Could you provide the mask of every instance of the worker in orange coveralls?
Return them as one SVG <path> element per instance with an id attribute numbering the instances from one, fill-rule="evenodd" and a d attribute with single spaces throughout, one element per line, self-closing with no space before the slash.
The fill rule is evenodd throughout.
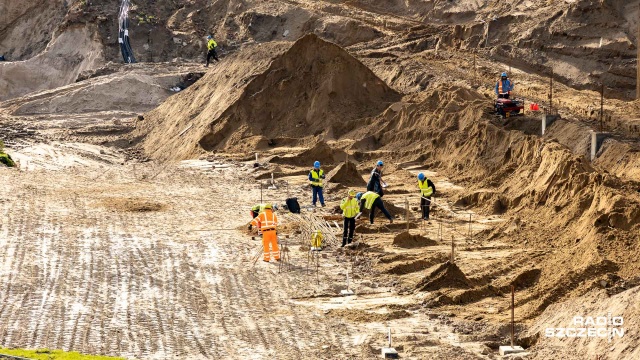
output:
<path id="1" fill-rule="evenodd" d="M 271 257 L 271 252 L 276 261 L 280 261 L 280 257 L 276 232 L 278 223 L 277 216 L 274 212 L 272 204 L 269 203 L 264 205 L 264 211 L 260 212 L 258 216 L 254 218 L 249 227 L 250 231 L 254 226 L 262 232 L 264 252 L 262 261 L 269 262 Z"/>

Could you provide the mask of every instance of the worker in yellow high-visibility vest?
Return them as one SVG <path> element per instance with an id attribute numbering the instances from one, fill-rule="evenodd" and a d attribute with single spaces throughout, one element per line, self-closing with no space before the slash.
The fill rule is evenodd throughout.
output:
<path id="1" fill-rule="evenodd" d="M 389 220 L 393 224 L 393 219 L 389 212 L 386 209 L 379 194 L 372 191 L 368 191 L 364 194 L 360 192 L 356 194 L 356 198 L 360 203 L 360 212 L 356 216 L 357 219 L 365 208 L 370 211 L 369 217 L 371 225 L 374 223 L 375 211 L 378 207 Z"/>
<path id="2" fill-rule="evenodd" d="M 320 169 L 321 165 L 319 161 L 315 161 L 313 169 L 310 170 L 308 177 L 308 179 L 312 189 L 312 203 L 315 207 L 318 200 L 323 208 L 325 205 L 323 194 L 323 182 L 325 178 L 324 170 Z"/>
<path id="3" fill-rule="evenodd" d="M 343 238 L 342 247 L 352 243 L 353 238 L 355 230 L 355 218 L 359 211 L 359 207 L 357 199 L 355 198 L 356 194 L 356 190 L 351 189 L 348 193 L 348 196 L 341 201 L 340 208 L 342 209 L 343 213 L 344 220 L 343 225 Z"/>
<path id="4" fill-rule="evenodd" d="M 218 62 L 220 61 L 217 55 L 216 49 L 218 45 L 211 35 L 207 36 L 207 51 L 208 49 L 207 55 L 205 68 L 209 66 L 210 58 L 212 57 Z"/>
<path id="5" fill-rule="evenodd" d="M 435 186 L 431 180 L 426 177 L 423 173 L 418 173 L 418 186 L 420 190 L 421 194 L 421 199 L 422 219 L 429 220 L 430 207 L 431 203 L 431 198 L 433 194 L 435 194 L 436 190 Z"/>

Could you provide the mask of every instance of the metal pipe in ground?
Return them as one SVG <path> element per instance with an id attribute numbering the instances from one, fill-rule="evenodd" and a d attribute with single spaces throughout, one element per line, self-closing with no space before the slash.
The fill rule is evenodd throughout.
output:
<path id="1" fill-rule="evenodd" d="M 515 286 L 511 284 L 511 347 L 513 350 L 514 346 L 514 335 L 515 331 L 514 318 L 514 304 L 515 290 Z"/>

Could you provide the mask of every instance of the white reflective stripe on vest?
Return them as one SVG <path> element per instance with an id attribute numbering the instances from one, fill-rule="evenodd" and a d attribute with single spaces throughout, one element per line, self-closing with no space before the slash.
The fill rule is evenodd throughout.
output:
<path id="1" fill-rule="evenodd" d="M 421 191 L 421 195 L 427 197 L 431 196 L 433 193 L 433 189 L 432 187 L 428 185 L 428 179 L 425 179 L 423 182 L 419 181 L 418 182 L 419 187 Z"/>
<path id="2" fill-rule="evenodd" d="M 277 225 L 277 216 L 271 211 L 266 211 L 261 213 L 260 213 L 259 217 L 260 221 L 260 228 L 262 231 L 271 229 L 275 229 Z"/>

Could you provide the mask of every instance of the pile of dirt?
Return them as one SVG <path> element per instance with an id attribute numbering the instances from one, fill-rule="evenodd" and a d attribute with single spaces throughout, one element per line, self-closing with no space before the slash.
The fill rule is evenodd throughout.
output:
<path id="1" fill-rule="evenodd" d="M 269 162 L 301 166 L 312 166 L 314 161 L 321 161 L 322 166 L 335 164 L 342 161 L 346 158 L 346 153 L 343 151 L 334 149 L 324 141 L 318 141 L 314 146 L 299 153 L 294 155 L 284 156 L 274 156 Z"/>
<path id="2" fill-rule="evenodd" d="M 364 181 L 362 177 L 359 173 L 356 166 L 353 162 L 348 162 L 346 163 L 342 163 L 328 173 L 326 177 L 327 182 L 339 184 L 347 187 L 360 188 L 366 186 L 366 182 Z"/>
<path id="3" fill-rule="evenodd" d="M 234 54 L 232 58 L 219 64 L 196 84 L 163 104 L 145 116 L 147 124 L 135 135 L 146 135 L 142 146 L 151 157 L 163 159 L 182 159 L 199 154 L 203 151 L 221 150 L 245 152 L 250 150 L 245 143 L 245 139 L 257 136 L 268 138 L 284 137 L 297 138 L 316 136 L 327 139 L 338 138 L 356 128 L 368 119 L 381 113 L 390 104 L 399 100 L 400 95 L 392 90 L 366 67 L 338 46 L 324 41 L 314 35 L 308 35 L 293 43 L 273 43 L 250 46 Z"/>
<path id="4" fill-rule="evenodd" d="M 45 50 L 36 56 L 25 61 L 15 62 L 0 62 L 0 101 L 20 96 L 35 91 L 50 89 L 73 83 L 81 72 L 90 69 L 99 67 L 103 62 L 103 47 L 96 35 L 96 28 L 92 25 L 78 25 L 68 28 L 50 42 Z"/>
<path id="5" fill-rule="evenodd" d="M 346 320 L 354 322 L 384 322 L 409 317 L 413 314 L 404 310 L 396 310 L 382 313 L 370 311 L 351 309 L 332 309 L 326 314 L 333 317 L 339 317 Z"/>
<path id="6" fill-rule="evenodd" d="M 162 211 L 168 208 L 168 205 L 147 199 L 141 198 L 108 198 L 102 200 L 100 203 L 101 206 L 118 212 L 151 212 Z"/>
<path id="7" fill-rule="evenodd" d="M 437 242 L 421 235 L 413 235 L 408 231 L 404 231 L 395 236 L 392 244 L 395 246 L 405 248 L 413 248 L 420 247 L 437 245 Z"/>
<path id="8" fill-rule="evenodd" d="M 446 288 L 463 289 L 467 289 L 473 287 L 469 280 L 456 264 L 448 261 L 438 267 L 425 277 L 416 285 L 416 289 L 420 291 L 435 291 Z"/>

